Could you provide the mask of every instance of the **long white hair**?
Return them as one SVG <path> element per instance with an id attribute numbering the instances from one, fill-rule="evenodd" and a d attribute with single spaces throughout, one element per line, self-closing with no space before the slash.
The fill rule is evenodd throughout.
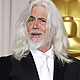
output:
<path id="1" fill-rule="evenodd" d="M 16 36 L 14 44 L 12 51 L 12 53 L 16 59 L 20 60 L 21 58 L 27 56 L 29 54 L 29 50 L 27 38 L 26 33 L 27 35 L 27 24 L 26 24 L 28 20 L 28 19 L 30 16 L 31 10 L 34 5 L 40 5 L 45 7 L 47 15 L 47 25 L 46 23 L 47 29 L 47 35 L 48 35 L 52 36 L 53 40 L 53 44 L 54 48 L 53 49 L 54 53 L 58 58 L 59 59 L 63 62 L 64 61 L 68 63 L 72 61 L 69 59 L 68 60 L 68 56 L 67 52 L 69 48 L 68 36 L 67 35 L 66 30 L 65 32 L 63 21 L 61 16 L 59 12 L 54 3 L 50 0 L 34 0 L 30 1 L 30 2 L 28 6 L 22 14 L 18 21 L 16 25 Z M 53 33 L 55 34 L 52 34 Z"/>

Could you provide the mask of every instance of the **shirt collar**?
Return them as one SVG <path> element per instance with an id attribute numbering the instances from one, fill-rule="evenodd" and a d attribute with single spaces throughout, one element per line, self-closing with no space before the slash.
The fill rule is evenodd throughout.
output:
<path id="1" fill-rule="evenodd" d="M 46 52 L 44 53 L 47 55 L 51 58 L 53 58 L 54 54 L 53 48 L 53 44 L 52 47 Z"/>
<path id="2" fill-rule="evenodd" d="M 54 54 L 53 49 L 53 44 L 50 49 L 46 52 L 44 53 L 38 50 L 34 50 L 30 49 L 30 50 L 32 54 L 34 59 L 39 58 L 42 54 L 46 54 L 47 55 L 51 58 L 55 57 L 54 56 L 53 52 Z"/>

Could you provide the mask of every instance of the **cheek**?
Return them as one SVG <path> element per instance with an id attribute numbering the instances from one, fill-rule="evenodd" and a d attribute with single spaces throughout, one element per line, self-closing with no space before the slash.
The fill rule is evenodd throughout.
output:
<path id="1" fill-rule="evenodd" d="M 33 27 L 28 25 L 27 28 L 28 33 L 30 33 L 31 29 L 33 29 L 31 28 Z"/>
<path id="2" fill-rule="evenodd" d="M 46 34 L 46 26 L 45 24 L 42 28 L 43 33 Z"/>

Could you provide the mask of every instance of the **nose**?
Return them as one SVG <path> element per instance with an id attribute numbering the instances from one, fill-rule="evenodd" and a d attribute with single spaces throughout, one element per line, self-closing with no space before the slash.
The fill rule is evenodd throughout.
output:
<path id="1" fill-rule="evenodd" d="M 38 19 L 37 21 L 36 19 L 33 25 L 33 29 L 38 29 L 39 27 Z"/>

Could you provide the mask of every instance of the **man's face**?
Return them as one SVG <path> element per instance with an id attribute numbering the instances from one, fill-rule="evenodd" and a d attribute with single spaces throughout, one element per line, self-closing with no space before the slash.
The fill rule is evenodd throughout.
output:
<path id="1" fill-rule="evenodd" d="M 39 43 L 46 35 L 46 25 L 47 17 L 45 8 L 42 6 L 37 5 L 32 8 L 30 16 L 27 23 L 27 29 L 29 37 L 33 42 Z"/>

